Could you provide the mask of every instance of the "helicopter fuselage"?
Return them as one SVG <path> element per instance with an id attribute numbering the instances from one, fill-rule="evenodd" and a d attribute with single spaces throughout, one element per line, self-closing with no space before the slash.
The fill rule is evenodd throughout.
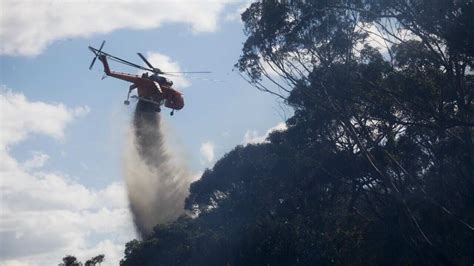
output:
<path id="1" fill-rule="evenodd" d="M 139 97 L 146 98 L 158 103 L 164 102 L 165 107 L 175 110 L 181 110 L 184 106 L 184 100 L 182 95 L 179 91 L 175 90 L 167 83 L 160 84 L 152 79 L 146 74 L 141 75 L 134 75 L 127 73 L 119 72 L 110 70 L 107 60 L 106 56 L 100 56 L 99 58 L 102 62 L 104 66 L 104 71 L 106 75 L 119 79 L 133 83 L 133 84 L 130 88 L 131 90 L 136 88 Z"/>

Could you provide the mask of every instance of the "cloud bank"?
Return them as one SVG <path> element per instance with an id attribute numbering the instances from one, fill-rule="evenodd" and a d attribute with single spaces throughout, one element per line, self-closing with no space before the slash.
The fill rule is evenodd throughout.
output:
<path id="1" fill-rule="evenodd" d="M 0 54 L 7 55 L 13 55 L 32 56 L 40 54 L 46 47 L 54 41 L 80 37 L 89 37 L 95 34 L 105 34 L 120 29 L 132 29 L 136 30 L 156 28 L 168 23 L 182 23 L 190 26 L 193 33 L 212 32 L 217 30 L 219 17 L 225 6 L 230 1 L 193 1 L 189 0 L 159 1 L 143 0 L 135 1 L 129 0 L 113 1 L 109 0 L 87 1 L 53 1 L 0 0 L 0 7 L 0 23 L 1 27 L 0 36 Z"/>
<path id="2" fill-rule="evenodd" d="M 200 148 L 201 158 L 205 160 L 201 161 L 205 164 L 211 164 L 214 160 L 215 154 L 214 149 L 215 151 L 215 147 L 214 143 L 210 141 L 205 141 L 207 142 L 202 143 Z"/>
<path id="3" fill-rule="evenodd" d="M 259 136 L 259 132 L 255 130 L 247 130 L 244 136 L 244 138 L 242 142 L 243 145 L 254 144 L 264 143 L 269 142 L 266 140 L 270 134 L 271 133 L 275 131 L 285 131 L 287 128 L 286 124 L 283 121 L 275 126 L 267 130 L 265 134 Z"/>
<path id="4" fill-rule="evenodd" d="M 113 183 L 101 189 L 89 188 L 70 178 L 67 174 L 43 170 L 51 156 L 40 151 L 31 151 L 31 158 L 20 162 L 10 154 L 10 148 L 33 136 L 39 134 L 63 141 L 67 125 L 89 112 L 89 107 L 69 108 L 63 105 L 29 101 L 24 95 L 2 88 L 0 92 L 0 238 L 0 265 L 57 265 L 65 254 L 73 254 L 83 261 L 95 255 L 102 253 L 106 254 L 106 265 L 117 265 L 123 253 L 124 243 L 134 237 L 124 183 Z"/>
<path id="5" fill-rule="evenodd" d="M 157 52 L 148 52 L 146 57 L 149 62 L 155 67 L 159 68 L 164 72 L 179 72 L 183 71 L 177 61 L 175 61 L 168 56 Z M 190 86 L 191 83 L 184 75 L 178 74 L 171 76 L 166 76 L 171 79 L 172 79 L 173 83 L 173 88 L 178 89 L 182 89 Z M 139 71 L 140 74 L 146 71 Z"/>

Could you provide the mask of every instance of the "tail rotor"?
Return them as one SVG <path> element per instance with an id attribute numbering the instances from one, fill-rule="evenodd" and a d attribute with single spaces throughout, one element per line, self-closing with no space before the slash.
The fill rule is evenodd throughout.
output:
<path id="1" fill-rule="evenodd" d="M 90 46 L 89 47 L 90 50 L 94 53 L 95 53 L 95 56 L 92 61 L 89 67 L 89 70 L 91 70 L 97 58 L 101 53 L 101 51 L 105 44 L 105 40 L 104 39 L 99 49 L 98 50 Z"/>

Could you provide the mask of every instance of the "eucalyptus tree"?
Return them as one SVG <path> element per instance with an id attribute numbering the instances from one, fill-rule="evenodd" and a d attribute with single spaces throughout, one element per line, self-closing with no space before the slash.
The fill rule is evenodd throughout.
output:
<path id="1" fill-rule="evenodd" d="M 349 175 L 332 174 L 333 178 L 347 184 L 351 191 L 345 194 L 349 217 L 364 217 L 356 230 L 363 231 L 376 220 L 396 234 L 402 245 L 414 250 L 415 255 L 447 264 L 463 262 L 474 246 L 474 207 L 472 193 L 474 189 L 474 152 L 473 148 L 474 108 L 473 61 L 474 49 L 474 1 L 383 0 L 333 1 L 260 1 L 252 4 L 242 15 L 247 36 L 242 55 L 237 66 L 247 80 L 257 88 L 281 98 L 295 109 L 295 115 L 288 122 L 290 127 L 301 128 L 299 139 L 308 144 L 321 143 L 332 144 L 332 152 L 350 155 L 349 161 L 358 162 L 361 168 Z"/>

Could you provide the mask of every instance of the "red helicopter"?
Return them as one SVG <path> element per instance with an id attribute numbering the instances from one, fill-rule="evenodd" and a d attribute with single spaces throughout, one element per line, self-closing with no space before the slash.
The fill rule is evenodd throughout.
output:
<path id="1" fill-rule="evenodd" d="M 182 93 L 172 88 L 173 82 L 169 79 L 160 75 L 172 75 L 176 73 L 211 73 L 207 71 L 187 72 L 164 72 L 159 69 L 152 66 L 150 62 L 140 53 L 137 53 L 139 57 L 143 60 L 148 67 L 141 66 L 101 51 L 106 42 L 104 40 L 99 49 L 89 46 L 89 48 L 95 55 L 89 68 L 91 70 L 97 58 L 103 63 L 104 71 L 106 75 L 133 83 L 129 88 L 127 98 L 124 102 L 125 105 L 129 105 L 130 93 L 135 89 L 137 89 L 138 96 L 133 95 L 132 98 L 153 104 L 156 112 L 160 112 L 162 104 L 163 105 L 168 108 L 172 109 L 170 115 L 173 115 L 175 110 L 181 110 L 184 106 L 184 101 Z M 136 75 L 114 71 L 110 70 L 107 58 L 109 59 L 123 64 L 147 71 L 141 75 Z M 151 76 L 147 72 L 152 72 Z"/>

